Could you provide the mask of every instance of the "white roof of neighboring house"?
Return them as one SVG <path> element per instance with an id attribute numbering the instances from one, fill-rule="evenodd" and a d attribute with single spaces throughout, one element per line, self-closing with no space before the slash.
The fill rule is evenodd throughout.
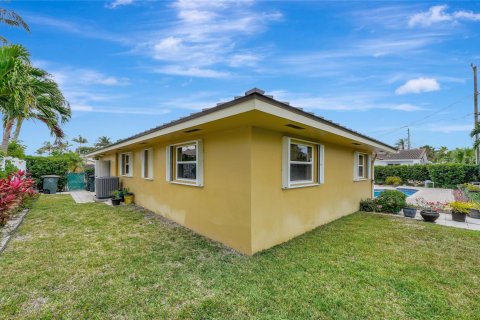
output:
<path id="1" fill-rule="evenodd" d="M 426 155 L 426 149 L 420 148 L 416 149 L 411 149 L 399 150 L 398 153 L 395 153 L 383 155 L 378 155 L 377 158 L 379 160 L 414 160 L 418 159 L 418 160 L 422 159 L 427 156 Z"/>

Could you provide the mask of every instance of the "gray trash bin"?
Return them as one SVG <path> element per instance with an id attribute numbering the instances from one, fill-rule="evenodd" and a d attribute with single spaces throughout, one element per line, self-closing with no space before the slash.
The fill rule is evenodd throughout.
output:
<path id="1" fill-rule="evenodd" d="M 55 175 L 44 175 L 43 177 L 42 175 L 43 181 L 43 187 L 44 193 L 49 194 L 55 194 L 57 190 L 58 185 L 58 181 L 60 177 L 61 176 Z"/>

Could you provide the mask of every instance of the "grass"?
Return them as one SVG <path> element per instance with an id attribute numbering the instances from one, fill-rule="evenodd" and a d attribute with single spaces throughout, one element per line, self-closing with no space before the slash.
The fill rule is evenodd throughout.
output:
<path id="1" fill-rule="evenodd" d="M 102 204 L 75 204 L 69 196 L 41 196 L 7 249 L 0 257 L 0 318 L 143 319 L 410 319 L 480 319 L 480 282 L 478 269 L 480 260 L 480 232 L 445 227 L 384 215 L 359 213 L 340 219 L 286 243 L 251 257 L 243 256 L 174 224 L 131 207 L 109 207 Z"/>

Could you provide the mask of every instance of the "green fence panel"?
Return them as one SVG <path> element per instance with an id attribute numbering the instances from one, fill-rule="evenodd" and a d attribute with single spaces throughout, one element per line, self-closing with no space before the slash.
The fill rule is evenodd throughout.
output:
<path id="1" fill-rule="evenodd" d="M 68 173 L 67 176 L 67 185 L 69 190 L 81 190 L 85 189 L 85 173 Z"/>

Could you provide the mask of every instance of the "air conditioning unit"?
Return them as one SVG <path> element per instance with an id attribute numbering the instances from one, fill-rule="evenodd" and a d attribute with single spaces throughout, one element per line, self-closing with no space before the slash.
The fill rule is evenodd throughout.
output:
<path id="1" fill-rule="evenodd" d="M 95 184 L 96 198 L 99 199 L 103 199 L 111 197 L 113 192 L 119 189 L 119 177 L 99 177 L 95 178 Z"/>

